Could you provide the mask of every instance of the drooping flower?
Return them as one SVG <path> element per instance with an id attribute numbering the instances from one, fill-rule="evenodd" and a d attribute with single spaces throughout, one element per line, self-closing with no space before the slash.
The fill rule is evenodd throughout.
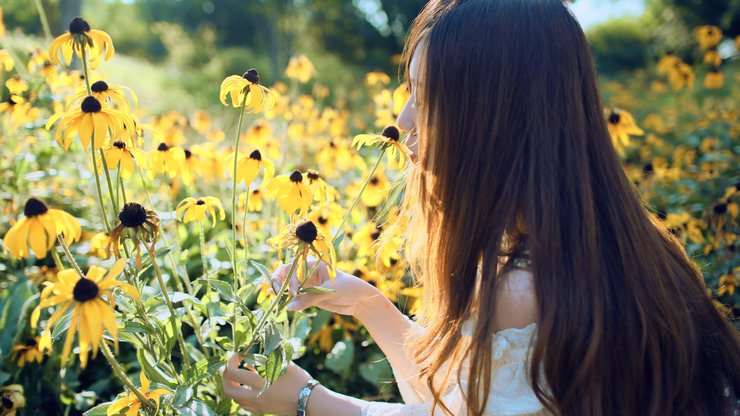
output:
<path id="1" fill-rule="evenodd" d="M 42 200 L 32 197 L 27 200 L 24 209 L 25 217 L 11 227 L 3 240 L 6 247 L 14 257 L 28 258 L 32 249 L 36 257 L 41 258 L 45 257 L 50 249 L 54 246 L 57 235 L 63 234 L 66 240 L 70 243 L 80 240 L 81 234 L 81 228 L 79 222 L 69 214 L 57 209 L 50 209 Z"/>
<path id="2" fill-rule="evenodd" d="M 212 219 L 212 228 L 216 225 L 217 215 L 221 221 L 225 219 L 225 212 L 219 199 L 215 197 L 210 196 L 201 198 L 187 197 L 179 203 L 176 209 L 176 215 L 184 224 L 193 221 L 205 221 L 207 216 L 210 215 Z"/>
<path id="3" fill-rule="evenodd" d="M 320 203 L 324 204 L 332 202 L 339 198 L 339 194 L 337 190 L 322 179 L 318 172 L 311 170 L 309 170 L 306 175 L 308 182 L 308 184 L 314 195 L 315 200 Z"/>
<path id="4" fill-rule="evenodd" d="M 319 151 L 317 157 L 317 164 L 322 167 L 322 171 L 329 177 L 335 177 L 340 173 L 337 171 L 346 171 L 353 169 L 365 170 L 367 166 L 363 158 L 351 147 L 348 142 L 332 139 L 327 142 Z"/>
<path id="5" fill-rule="evenodd" d="M 623 154 L 624 150 L 630 143 L 629 135 L 643 135 L 644 131 L 637 126 L 631 114 L 617 107 L 605 111 L 607 119 L 607 127 L 615 147 L 620 154 Z"/>
<path id="6" fill-rule="evenodd" d="M 305 83 L 309 81 L 313 75 L 315 71 L 314 65 L 312 63 L 305 55 L 298 55 L 290 58 L 288 65 L 285 71 L 285 75 L 289 78 L 298 80 L 301 83 Z"/>
<path id="7" fill-rule="evenodd" d="M 125 140 L 117 140 L 107 146 L 103 149 L 103 153 L 108 170 L 113 170 L 119 168 L 120 163 L 121 176 L 128 179 L 135 171 L 135 162 L 142 166 L 145 166 L 146 156 L 141 150 L 129 147 Z M 99 169 L 102 169 L 103 164 L 100 161 L 100 156 L 98 156 L 99 163 L 98 164 Z"/>
<path id="8" fill-rule="evenodd" d="M 58 283 L 48 283 L 41 293 L 40 302 L 31 315 L 31 327 L 36 328 L 42 309 L 56 306 L 56 310 L 50 318 L 43 332 L 39 345 L 44 346 L 51 344 L 51 330 L 71 308 L 72 314 L 61 357 L 63 367 L 67 362 L 71 353 L 75 333 L 79 333 L 80 363 L 82 368 L 86 367 L 88 360 L 88 353 L 92 348 L 92 357 L 96 357 L 103 335 L 105 329 L 114 340 L 117 351 L 117 333 L 118 329 L 113 309 L 112 291 L 118 286 L 132 298 L 139 300 L 139 294 L 136 288 L 131 285 L 115 280 L 124 270 L 126 259 L 120 259 L 111 266 L 110 270 L 92 265 L 85 276 L 80 276 L 73 268 L 58 272 Z"/>
<path id="9" fill-rule="evenodd" d="M 323 234 L 327 236 L 331 235 L 331 227 L 337 227 L 341 222 L 343 212 L 340 206 L 336 203 L 332 202 L 327 204 L 322 205 L 319 209 L 314 210 L 308 215 L 308 219 L 314 223 L 319 228 Z"/>
<path id="10" fill-rule="evenodd" d="M 20 95 L 29 89 L 28 83 L 24 80 L 17 74 L 15 74 L 6 80 L 5 85 L 9 91 L 11 95 Z"/>
<path id="11" fill-rule="evenodd" d="M 106 232 L 99 232 L 94 235 L 90 240 L 90 248 L 87 255 L 95 256 L 104 259 L 110 258 L 110 253 L 106 249 L 110 242 L 110 235 Z"/>
<path id="12" fill-rule="evenodd" d="M 724 78 L 722 73 L 716 68 L 711 68 L 705 76 L 703 85 L 707 89 L 721 89 L 724 83 Z"/>
<path id="13" fill-rule="evenodd" d="M 274 105 L 274 98 L 272 92 L 265 87 L 259 84 L 260 79 L 259 74 L 253 67 L 246 72 L 242 76 L 234 75 L 228 77 L 222 82 L 220 90 L 220 99 L 223 105 L 228 105 L 225 97 L 230 96 L 233 107 L 238 108 L 244 105 L 245 112 L 258 112 L 271 109 Z"/>
<path id="14" fill-rule="evenodd" d="M 58 37 L 51 43 L 50 50 L 50 57 L 53 63 L 60 64 L 59 55 L 61 51 L 62 57 L 62 63 L 65 65 L 70 65 L 72 61 L 72 57 L 73 51 L 80 58 L 82 58 L 83 47 L 87 56 L 90 60 L 91 69 L 96 69 L 102 59 L 108 61 L 114 54 L 114 48 L 111 37 L 105 32 L 98 30 L 92 29 L 87 21 L 79 17 L 75 17 L 69 24 L 69 32 Z"/>
<path id="15" fill-rule="evenodd" d="M 358 150 L 364 146 L 369 146 L 379 144 L 383 148 L 387 149 L 389 165 L 396 167 L 400 169 L 404 167 L 406 163 L 410 158 L 410 149 L 404 144 L 399 141 L 400 137 L 400 133 L 397 127 L 392 125 L 385 127 L 380 135 L 364 134 L 357 135 L 353 140 L 352 146 L 356 146 Z"/>
<path id="16" fill-rule="evenodd" d="M 326 263 L 329 271 L 330 278 L 333 280 L 336 274 L 336 254 L 333 246 L 331 242 L 316 226 L 312 221 L 299 221 L 286 225 L 279 235 L 268 239 L 268 243 L 279 250 L 286 249 L 292 249 L 295 257 L 300 259 L 298 262 L 298 275 L 302 275 L 304 261 L 311 252 L 316 255 L 318 259 Z"/>
<path id="17" fill-rule="evenodd" d="M 44 349 L 39 347 L 40 337 L 34 337 L 32 338 L 28 338 L 22 342 L 12 347 L 11 352 L 13 358 L 12 359 L 17 362 L 18 367 L 23 368 L 26 363 L 36 362 L 40 364 L 43 361 Z"/>
<path id="18" fill-rule="evenodd" d="M 298 211 L 300 216 L 305 216 L 312 201 L 313 195 L 311 190 L 304 180 L 303 174 L 296 169 L 291 175 L 280 175 L 270 180 L 266 185 L 267 194 L 269 198 L 276 198 L 280 207 L 291 215 Z"/>
<path id="19" fill-rule="evenodd" d="M 159 235 L 159 225 L 160 221 L 158 216 L 155 212 L 148 210 L 141 205 L 135 202 L 128 202 L 122 208 L 118 216 L 119 224 L 111 230 L 110 237 L 106 251 L 110 252 L 112 247 L 113 254 L 119 259 L 120 253 L 119 246 L 122 239 L 131 239 L 136 249 L 136 261 L 138 266 L 141 267 L 140 243 L 148 244 L 147 250 L 152 251 Z"/>
<path id="20" fill-rule="evenodd" d="M 133 91 L 127 87 L 109 84 L 102 80 L 98 80 L 91 85 L 92 96 L 102 103 L 114 103 L 116 108 L 127 112 L 131 110 L 132 106 L 126 94 L 127 93 L 131 96 L 134 108 L 137 104 L 137 97 Z M 82 100 L 88 95 L 86 88 L 79 88 L 72 100 L 72 102 L 77 102 Z"/>
<path id="21" fill-rule="evenodd" d="M 263 156 L 259 150 L 255 150 L 248 155 L 242 155 L 237 158 L 237 166 L 236 181 L 239 183 L 243 182 L 248 186 L 254 181 L 257 176 L 260 167 L 262 167 L 264 172 L 263 180 L 263 184 L 270 180 L 274 175 L 274 166 L 273 162 Z M 230 156 L 229 161 L 227 161 L 227 166 L 233 166 L 233 156 Z"/>
<path id="22" fill-rule="evenodd" d="M 249 190 L 249 198 L 248 203 L 246 208 L 251 212 L 258 212 L 262 210 L 263 202 L 264 190 L 260 187 Z M 244 205 L 247 198 L 247 193 L 245 192 L 240 194 L 239 199 L 239 209 L 244 209 Z"/>
<path id="23" fill-rule="evenodd" d="M 714 67 L 719 67 L 722 63 L 722 58 L 716 50 L 710 50 L 705 53 L 703 58 L 704 62 Z"/>
<path id="24" fill-rule="evenodd" d="M 185 160 L 185 154 L 183 149 L 178 147 L 171 147 L 164 143 L 160 143 L 157 148 L 149 152 L 149 160 L 150 176 L 154 177 L 159 173 L 165 173 L 171 178 L 175 177 L 180 173 Z"/>
<path id="25" fill-rule="evenodd" d="M 68 65 L 72 63 L 72 53 L 76 53 L 79 58 L 82 59 L 82 50 L 84 49 L 87 56 L 90 60 L 90 68 L 96 69 L 100 63 L 101 58 L 106 61 L 111 59 L 115 50 L 112 40 L 109 35 L 101 30 L 91 29 L 90 24 L 80 17 L 75 17 L 69 24 L 69 32 L 59 36 L 51 42 L 51 46 L 49 49 L 49 54 L 53 63 L 59 64 L 59 54 L 61 51 L 62 57 L 61 63 Z"/>
<path id="26" fill-rule="evenodd" d="M 6 72 L 10 72 L 14 68 L 15 64 L 13 59 L 10 54 L 7 50 L 3 49 L 4 50 L 0 50 L 0 70 L 4 70 Z"/>
<path id="27" fill-rule="evenodd" d="M 95 139 L 94 146 L 95 150 L 102 148 L 108 139 L 113 140 L 120 137 L 130 137 L 135 131 L 135 120 L 127 113 L 110 108 L 101 104 L 99 100 L 92 96 L 86 96 L 79 106 L 67 111 L 54 114 L 48 121 L 46 125 L 47 131 L 59 118 L 63 119 L 57 128 L 56 139 L 60 146 L 68 150 L 76 133 L 79 137 L 86 151 L 91 140 Z"/>
<path id="28" fill-rule="evenodd" d="M 700 48 L 703 50 L 707 50 L 716 46 L 721 42 L 722 38 L 722 31 L 719 27 L 712 25 L 699 26 L 701 27 L 696 28 L 695 33 L 696 38 L 699 43 Z"/>
<path id="29" fill-rule="evenodd" d="M 124 396 L 113 402 L 107 410 L 107 416 L 112 416 L 122 412 L 126 408 L 126 416 L 134 416 L 138 414 L 142 404 L 137 396 L 133 392 L 129 392 L 128 395 Z M 137 390 L 148 400 L 154 400 L 156 404 L 155 414 L 158 413 L 160 402 L 160 396 L 173 393 L 170 390 L 162 388 L 153 390 L 150 391 L 150 382 L 143 371 L 140 372 L 140 378 L 141 388 Z"/>
<path id="30" fill-rule="evenodd" d="M 669 81 L 675 91 L 679 91 L 685 88 L 693 88 L 695 81 L 695 74 L 693 69 L 690 65 L 683 62 L 679 62 L 674 66 L 672 70 L 668 72 Z"/>

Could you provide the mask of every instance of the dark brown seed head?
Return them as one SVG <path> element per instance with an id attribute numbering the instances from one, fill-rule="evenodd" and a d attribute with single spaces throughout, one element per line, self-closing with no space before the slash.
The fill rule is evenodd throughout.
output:
<path id="1" fill-rule="evenodd" d="M 263 160 L 262 159 L 261 152 L 260 154 L 259 150 L 254 150 L 254 151 L 250 153 L 249 158 L 259 161 Z"/>
<path id="2" fill-rule="evenodd" d="M 296 227 L 295 235 L 302 241 L 309 244 L 316 240 L 318 235 L 318 231 L 315 225 L 311 221 L 307 221 L 302 223 Z"/>
<path id="3" fill-rule="evenodd" d="M 259 74 L 257 70 L 253 68 L 252 68 L 248 70 L 243 74 L 243 78 L 254 84 L 259 84 L 260 79 Z"/>
<path id="4" fill-rule="evenodd" d="M 307 172 L 307 176 L 309 180 L 314 181 L 319 179 L 320 177 L 318 173 L 318 172 L 310 170 Z"/>
<path id="5" fill-rule="evenodd" d="M 97 81 L 91 85 L 91 91 L 97 93 L 107 91 L 109 87 L 107 83 L 101 80 L 102 81 Z"/>
<path id="6" fill-rule="evenodd" d="M 92 30 L 90 26 L 85 20 L 80 17 L 76 17 L 69 23 L 69 33 L 75 35 L 81 35 L 88 31 Z"/>
<path id="7" fill-rule="evenodd" d="M 169 150 L 169 146 L 168 145 L 164 143 L 160 143 L 157 148 L 158 151 L 167 151 Z"/>
<path id="8" fill-rule="evenodd" d="M 48 211 L 48 206 L 44 202 L 39 199 L 33 197 L 28 199 L 25 205 L 24 210 L 24 215 L 29 218 L 44 214 Z"/>
<path id="9" fill-rule="evenodd" d="M 397 127 L 391 125 L 384 128 L 381 134 L 383 136 L 394 141 L 398 141 L 400 137 L 400 133 Z"/>
<path id="10" fill-rule="evenodd" d="M 81 110 L 86 113 L 96 113 L 101 111 L 102 107 L 101 103 L 93 96 L 88 96 L 82 101 L 81 106 Z"/>
<path id="11" fill-rule="evenodd" d="M 99 288 L 95 282 L 89 279 L 85 278 L 81 278 L 76 284 L 73 290 L 73 296 L 76 301 L 81 302 L 85 302 L 93 299 L 97 297 L 99 293 Z"/>
<path id="12" fill-rule="evenodd" d="M 113 146 L 119 148 L 117 149 L 122 149 L 122 150 L 126 148 L 126 145 L 124 141 L 115 141 L 113 144 Z"/>
<path id="13" fill-rule="evenodd" d="M 146 221 L 147 216 L 147 212 L 145 208 L 141 205 L 137 203 L 133 202 L 129 202 L 122 208 L 118 216 L 119 219 L 124 226 L 130 228 L 136 228 L 142 226 Z"/>
<path id="14" fill-rule="evenodd" d="M 290 181 L 296 183 L 301 183 L 303 179 L 303 176 L 300 171 L 296 170 L 289 176 Z"/>
<path id="15" fill-rule="evenodd" d="M 610 114 L 608 118 L 609 123 L 615 125 L 619 123 L 621 118 L 620 114 L 618 109 L 613 109 Z"/>

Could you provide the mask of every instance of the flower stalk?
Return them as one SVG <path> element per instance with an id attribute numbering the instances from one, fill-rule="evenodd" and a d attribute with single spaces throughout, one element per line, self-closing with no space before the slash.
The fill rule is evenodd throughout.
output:
<path id="1" fill-rule="evenodd" d="M 148 411 L 154 410 L 154 406 L 149 399 L 148 399 L 135 387 L 113 355 L 106 342 L 101 342 L 101 350 L 104 356 L 111 366 L 115 375 L 123 382 L 126 386 L 139 400 Z"/>

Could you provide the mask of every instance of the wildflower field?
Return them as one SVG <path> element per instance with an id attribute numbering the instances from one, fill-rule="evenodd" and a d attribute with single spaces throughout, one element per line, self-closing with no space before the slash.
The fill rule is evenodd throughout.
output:
<path id="1" fill-rule="evenodd" d="M 219 111 L 146 113 L 134 92 L 106 74 L 117 42 L 93 22 L 77 18 L 69 23 L 69 31 L 50 42 L 39 41 L 27 50 L 8 47 L 0 8 L 0 234 L 0 414 L 187 415 L 236 414 L 238 406 L 223 396 L 219 372 L 231 352 L 240 353 L 270 384 L 294 359 L 330 389 L 370 400 L 399 400 L 389 364 L 367 333 L 353 318 L 319 310 L 287 311 L 292 295 L 286 286 L 274 287 L 270 279 L 274 269 L 284 262 L 302 278 L 312 272 L 310 257 L 324 260 L 332 273 L 341 269 L 369 281 L 410 316 L 419 308 L 421 288 L 413 282 L 402 254 L 405 218 L 397 214 L 404 175 L 412 162 L 394 120 L 409 95 L 405 85 L 382 71 L 367 72 L 355 101 L 334 100 L 326 87 L 313 83 L 315 68 L 307 56 L 295 55 L 273 85 L 263 85 L 261 70 L 244 61 L 242 74 L 223 74 L 223 82 L 209 87 L 223 105 Z M 719 27 L 703 26 L 695 29 L 695 59 L 691 62 L 668 53 L 645 68 L 618 79 L 603 79 L 604 114 L 627 174 L 654 215 L 685 242 L 687 250 L 703 272 L 708 294 L 723 314 L 740 317 L 740 275 L 739 234 L 740 192 L 739 39 L 726 39 Z M 299 293 L 331 290 L 324 288 L 299 288 Z M 717 53 L 721 42 L 730 53 Z"/>

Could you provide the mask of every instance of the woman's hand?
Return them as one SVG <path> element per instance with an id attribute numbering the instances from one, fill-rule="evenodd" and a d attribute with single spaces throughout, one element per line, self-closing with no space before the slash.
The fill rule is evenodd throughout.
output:
<path id="1" fill-rule="evenodd" d="M 288 305 L 288 310 L 300 310 L 313 306 L 339 314 L 356 316 L 360 307 L 371 298 L 383 295 L 373 286 L 359 278 L 338 270 L 333 283 L 330 279 L 326 263 L 319 262 L 316 271 L 310 275 L 303 287 L 310 287 L 315 286 L 335 290 L 327 293 L 308 293 L 298 294 Z M 277 268 L 272 277 L 272 286 L 276 290 L 282 286 L 290 269 L 290 265 L 284 264 Z M 300 283 L 296 275 L 292 275 L 289 285 L 289 289 L 292 295 L 296 295 Z M 312 270 L 317 260 L 308 260 L 308 270 Z"/>
<path id="2" fill-rule="evenodd" d="M 295 414 L 298 400 L 299 393 L 311 378 L 307 372 L 292 362 L 288 365 L 287 372 L 278 378 L 262 395 L 257 396 L 266 383 L 253 368 L 246 369 L 240 368 L 241 361 L 238 354 L 234 354 L 228 362 L 223 373 L 223 387 L 225 395 L 250 412 L 277 414 Z"/>

